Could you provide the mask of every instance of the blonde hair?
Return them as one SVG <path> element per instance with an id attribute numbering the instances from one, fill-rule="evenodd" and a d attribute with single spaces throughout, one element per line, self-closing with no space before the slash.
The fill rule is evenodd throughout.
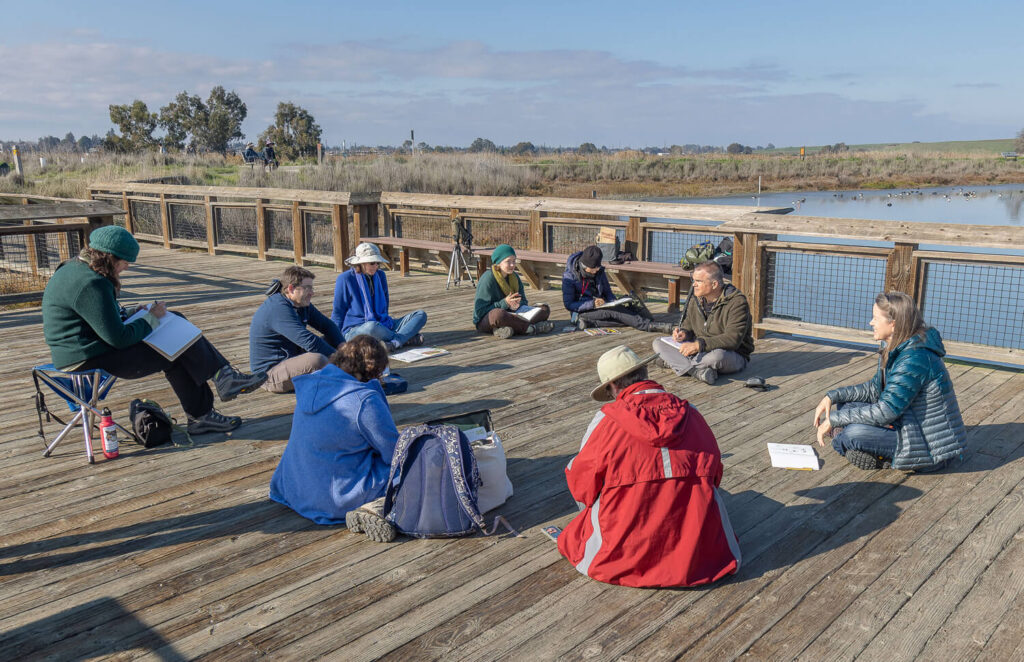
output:
<path id="1" fill-rule="evenodd" d="M 922 314 L 913 299 L 905 293 L 894 291 L 877 294 L 874 302 L 894 326 L 892 337 L 882 350 L 883 360 L 883 366 L 887 363 L 890 350 L 916 335 L 924 339 L 928 326 L 924 320 Z"/>

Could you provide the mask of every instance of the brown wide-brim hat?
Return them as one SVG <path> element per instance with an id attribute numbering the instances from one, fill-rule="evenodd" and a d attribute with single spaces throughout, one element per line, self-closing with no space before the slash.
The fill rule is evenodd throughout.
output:
<path id="1" fill-rule="evenodd" d="M 653 354 L 646 358 L 642 359 L 630 348 L 624 345 L 620 345 L 606 352 L 599 358 L 597 366 L 598 376 L 602 383 L 592 391 L 591 397 L 598 402 L 608 402 L 613 399 L 607 388 L 610 383 L 651 362 L 656 358 L 658 354 Z"/>

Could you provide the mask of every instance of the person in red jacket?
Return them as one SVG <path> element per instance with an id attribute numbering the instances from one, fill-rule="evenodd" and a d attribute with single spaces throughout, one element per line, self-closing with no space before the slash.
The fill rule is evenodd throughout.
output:
<path id="1" fill-rule="evenodd" d="M 647 365 L 655 356 L 642 360 L 628 347 L 618 346 L 600 357 L 597 370 L 602 383 L 591 394 L 596 401 L 607 402 L 591 421 L 580 450 L 566 468 L 568 486 L 581 511 L 557 538 L 559 551 L 584 575 L 601 582 L 636 587 L 668 587 L 693 586 L 714 582 L 740 569 L 741 552 L 718 489 L 724 470 L 716 438 L 699 412 L 691 404 L 664 390 L 659 384 L 647 378 Z"/>

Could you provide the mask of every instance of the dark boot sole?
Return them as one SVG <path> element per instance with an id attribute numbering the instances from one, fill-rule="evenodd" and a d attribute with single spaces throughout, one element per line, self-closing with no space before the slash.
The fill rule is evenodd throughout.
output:
<path id="1" fill-rule="evenodd" d="M 888 461 L 866 452 L 854 449 L 846 451 L 846 459 L 854 466 L 860 469 L 868 471 L 876 470 L 886 468 L 891 465 Z"/>

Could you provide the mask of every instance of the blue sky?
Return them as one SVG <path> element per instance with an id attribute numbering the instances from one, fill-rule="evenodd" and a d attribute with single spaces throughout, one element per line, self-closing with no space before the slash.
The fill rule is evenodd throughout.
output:
<path id="1" fill-rule="evenodd" d="M 527 140 L 536 144 L 634 146 L 692 143 L 774 145 L 987 139 L 1014 136 L 1024 125 L 1024 77 L 1018 72 L 1024 49 L 1024 2 L 959 3 L 687 2 L 377 2 L 174 2 L 153 8 L 142 2 L 42 2 L 7 8 L 0 46 L 0 139 L 106 132 L 111 127 L 107 105 L 143 99 L 154 112 L 184 89 L 205 97 L 217 83 L 240 94 L 250 113 L 242 129 L 252 139 L 270 123 L 278 101 L 291 101 L 309 110 L 323 128 L 325 143 L 398 144 L 415 128 L 417 141 L 466 146 L 479 135 L 505 145 Z"/>

